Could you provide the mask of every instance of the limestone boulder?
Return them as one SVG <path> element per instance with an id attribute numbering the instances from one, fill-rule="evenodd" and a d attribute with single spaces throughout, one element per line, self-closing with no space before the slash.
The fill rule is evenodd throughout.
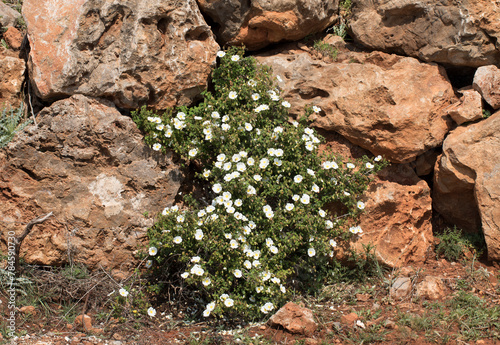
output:
<path id="1" fill-rule="evenodd" d="M 500 69 L 493 65 L 488 66 L 483 66 L 478 68 L 474 76 L 473 85 L 474 89 L 478 91 L 486 102 L 494 109 L 500 109 Z"/>
<path id="2" fill-rule="evenodd" d="M 8 50 L 2 50 L 0 49 L 0 112 L 5 106 L 7 109 L 20 107 L 21 101 L 21 90 L 24 79 L 24 75 L 26 68 L 24 60 L 20 59 Z"/>
<path id="3" fill-rule="evenodd" d="M 28 36 L 31 48 L 28 63 L 31 81 L 38 95 L 44 100 L 53 100 L 77 94 L 109 99 L 121 108 L 137 108 L 144 104 L 157 109 L 163 109 L 171 106 L 191 103 L 207 85 L 207 79 L 216 60 L 216 53 L 219 48 L 195 1 L 157 0 L 146 1 L 136 0 L 117 1 L 113 0 L 77 0 L 68 2 L 64 0 L 26 0 L 23 5 L 23 14 L 28 27 Z"/>
<path id="4" fill-rule="evenodd" d="M 364 197 L 365 211 L 361 216 L 358 223 L 363 231 L 362 235 L 353 243 L 353 248 L 363 254 L 363 247 L 369 244 L 375 247 L 375 254 L 379 262 L 387 266 L 397 268 L 411 263 L 418 264 L 424 263 L 433 242 L 432 226 L 431 222 L 432 214 L 432 203 L 430 189 L 425 181 L 418 178 L 410 167 L 406 165 L 400 165 L 391 167 L 379 173 L 380 179 L 371 183 Z"/>
<path id="5" fill-rule="evenodd" d="M 130 272 L 137 263 L 133 254 L 144 241 L 147 228 L 154 222 L 143 213 L 154 214 L 173 202 L 181 183 L 182 175 L 171 159 L 152 150 L 143 143 L 143 136 L 129 117 L 124 116 L 108 101 L 87 98 L 82 95 L 76 95 L 67 99 L 55 102 L 37 115 L 37 124 L 28 127 L 0 152 L 0 221 L 7 226 L 2 236 L 11 230 L 19 234 L 24 230 L 23 225 L 36 217 L 52 211 L 55 216 L 34 228 L 21 247 L 21 254 L 29 264 L 58 265 L 71 261 L 82 262 L 92 269 L 101 265 L 118 273 Z M 4 236 L 0 242 L 3 248 L 7 242 Z"/>
<path id="6" fill-rule="evenodd" d="M 16 25 L 21 18 L 21 14 L 3 2 L 0 2 L 0 28 L 2 27 L 7 28 L 7 27 Z"/>
<path id="7" fill-rule="evenodd" d="M 198 0 L 201 11 L 213 20 L 217 25 L 217 35 L 223 44 L 236 45 L 244 45 L 251 50 L 260 49 L 272 43 L 283 41 L 292 41 L 301 39 L 310 34 L 322 31 L 334 23 L 338 17 L 338 0 L 252 0 L 248 1 L 236 0 Z"/>
<path id="8" fill-rule="evenodd" d="M 291 114 L 302 114 L 305 105 L 317 105 L 323 110 L 312 116 L 313 126 L 339 133 L 353 143 L 362 147 L 377 155 L 382 155 L 393 162 L 401 163 L 413 161 L 416 157 L 432 148 L 440 146 L 451 125 L 451 119 L 447 116 L 446 108 L 457 100 L 452 87 L 443 68 L 435 64 L 422 63 L 413 58 L 408 58 L 377 52 L 369 54 L 357 54 L 341 62 L 329 62 L 313 59 L 306 51 L 290 50 L 282 53 L 259 56 L 259 61 L 272 67 L 274 73 L 281 78 L 282 96 L 292 104 Z"/>
<path id="9" fill-rule="evenodd" d="M 477 123 L 458 127 L 449 134 L 443 145 L 443 153 L 436 163 L 434 179 L 433 200 L 435 210 L 439 213 L 448 221 L 469 232 L 478 232 L 482 230 L 486 241 L 488 257 L 491 260 L 500 260 L 500 136 L 500 112 L 497 112 L 488 118 Z"/>
<path id="10" fill-rule="evenodd" d="M 442 63 L 455 66 L 468 66 L 475 67 L 498 63 L 500 56 L 500 51 L 497 42 L 499 37 L 500 7 L 490 1 L 423 0 L 357 0 L 352 8 L 353 17 L 350 23 L 351 34 L 354 40 L 372 49 L 416 57 L 424 61 Z"/>
<path id="11" fill-rule="evenodd" d="M 296 334 L 308 335 L 309 336 L 314 333 L 318 326 L 314 320 L 313 314 L 311 310 L 300 306 L 292 302 L 288 302 L 271 317 L 268 322 L 271 327 L 282 327 L 291 333 Z"/>

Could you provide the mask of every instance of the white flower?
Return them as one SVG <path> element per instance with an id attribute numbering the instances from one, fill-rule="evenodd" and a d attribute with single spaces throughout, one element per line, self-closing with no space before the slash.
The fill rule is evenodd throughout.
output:
<path id="1" fill-rule="evenodd" d="M 119 294 L 124 297 L 127 297 L 129 293 L 126 289 L 122 288 L 119 290 Z"/>
<path id="2" fill-rule="evenodd" d="M 282 293 L 286 293 L 286 289 L 285 286 L 281 285 L 280 284 L 280 289 Z"/>
<path id="3" fill-rule="evenodd" d="M 348 163 L 347 162 L 346 167 L 350 169 L 354 169 L 355 167 L 356 166 L 352 163 Z"/>
<path id="4" fill-rule="evenodd" d="M 300 196 L 296 194 L 292 196 L 292 200 L 296 202 L 297 201 L 300 199 Z"/>
<path id="5" fill-rule="evenodd" d="M 154 256 L 156 255 L 158 251 L 156 247 L 152 246 L 154 247 L 150 247 L 149 250 L 149 254 L 150 256 Z"/>
<path id="6" fill-rule="evenodd" d="M 201 229 L 197 229 L 195 232 L 195 239 L 198 240 L 202 240 L 204 236 L 203 231 Z"/>
<path id="7" fill-rule="evenodd" d="M 147 260 L 145 266 L 147 268 L 151 268 L 152 266 L 152 260 Z"/>
<path id="8" fill-rule="evenodd" d="M 187 272 L 185 272 L 181 274 L 181 276 L 183 279 L 187 279 L 185 278 L 189 277 L 189 273 Z"/>
<path id="9" fill-rule="evenodd" d="M 273 246 L 269 247 L 270 252 L 274 254 L 277 254 L 278 252 L 278 248 L 276 246 Z"/>
<path id="10" fill-rule="evenodd" d="M 259 293 L 263 291 L 264 287 L 260 286 L 259 286 L 257 287 L 256 288 L 256 292 Z"/>
<path id="11" fill-rule="evenodd" d="M 256 194 L 256 190 L 253 186 L 249 185 L 247 189 L 247 193 L 248 195 L 252 195 Z"/>
<path id="12" fill-rule="evenodd" d="M 156 129 L 160 131 L 162 131 L 164 129 L 164 125 L 162 124 L 160 124 L 156 126 Z"/>
<path id="13" fill-rule="evenodd" d="M 242 276 L 242 271 L 238 269 L 235 269 L 233 273 L 236 278 L 241 278 Z"/>
<path id="14" fill-rule="evenodd" d="M 315 147 L 313 143 L 311 141 L 307 141 L 309 142 L 306 142 L 305 146 L 306 150 L 311 151 L 313 151 Z"/>
<path id="15" fill-rule="evenodd" d="M 202 276 L 204 274 L 204 270 L 200 265 L 196 264 L 191 268 L 191 274 L 196 274 L 194 275 Z"/>
<path id="16" fill-rule="evenodd" d="M 216 119 L 220 118 L 220 114 L 216 111 L 215 111 L 211 113 L 211 117 Z"/>
<path id="17" fill-rule="evenodd" d="M 225 123 L 221 125 L 221 127 L 223 131 L 226 131 L 230 129 L 230 125 Z"/>
<path id="18" fill-rule="evenodd" d="M 237 98 L 238 95 L 237 94 L 235 91 L 230 91 L 228 96 L 229 98 L 229 99 L 233 100 Z"/>
<path id="19" fill-rule="evenodd" d="M 235 212 L 235 208 L 231 206 L 229 207 L 227 207 L 226 210 L 227 213 L 232 214 Z"/>
<path id="20" fill-rule="evenodd" d="M 247 131 L 251 131 L 253 128 L 253 126 L 249 123 L 245 123 L 245 130 Z"/>
<path id="21" fill-rule="evenodd" d="M 257 181 L 261 181 L 262 179 L 261 175 L 256 174 L 256 175 L 253 176 L 253 178 Z"/>
<path id="22" fill-rule="evenodd" d="M 366 168 L 371 169 L 375 168 L 374 167 L 374 165 L 369 162 L 365 164 Z"/>
<path id="23" fill-rule="evenodd" d="M 209 303 L 206 307 L 206 310 L 211 311 L 213 311 L 214 310 L 216 305 L 215 302 L 213 302 Z"/>
<path id="24" fill-rule="evenodd" d="M 304 132 L 309 135 L 313 135 L 314 133 L 314 131 L 310 128 L 306 128 L 305 127 Z"/>
<path id="25" fill-rule="evenodd" d="M 276 284 L 280 284 L 281 280 L 277 277 L 273 277 L 271 280 L 272 282 Z"/>
<path id="26" fill-rule="evenodd" d="M 252 221 L 251 220 L 248 224 L 248 225 L 250 229 L 254 229 L 256 228 L 256 224 Z"/>
<path id="27" fill-rule="evenodd" d="M 265 281 L 269 280 L 271 277 L 271 273 L 268 271 L 264 271 L 266 272 L 262 272 L 261 277 L 262 275 L 262 280 Z"/>
<path id="28" fill-rule="evenodd" d="M 224 295 L 223 293 L 220 297 L 221 301 L 225 301 L 228 297 L 229 299 L 229 295 L 224 293 Z"/>
<path id="29" fill-rule="evenodd" d="M 216 165 L 214 166 L 220 169 L 222 168 L 222 162 L 217 162 L 213 165 Z"/>
<path id="30" fill-rule="evenodd" d="M 294 127 L 298 127 L 299 123 L 298 122 L 294 120 L 293 122 L 292 120 L 292 124 Z"/>
<path id="31" fill-rule="evenodd" d="M 283 101 L 282 104 L 282 106 L 286 108 L 290 108 L 291 106 L 291 104 L 287 101 Z"/>
<path id="32" fill-rule="evenodd" d="M 260 250 L 256 250 L 253 252 L 253 256 L 255 260 L 258 260 L 261 254 L 261 251 Z"/>
<path id="33" fill-rule="evenodd" d="M 222 122 L 227 122 L 229 120 L 229 116 L 228 115 L 224 115 L 222 118 Z"/>
<path id="34" fill-rule="evenodd" d="M 283 150 L 281 149 L 276 149 L 275 151 L 275 155 L 276 157 L 280 157 L 283 156 Z"/>
<path id="35" fill-rule="evenodd" d="M 282 165 L 282 161 L 280 159 L 276 158 L 274 159 L 274 163 L 276 166 L 280 166 Z"/>
<path id="36" fill-rule="evenodd" d="M 239 248 L 237 247 L 239 246 L 237 241 L 233 239 L 230 242 L 230 247 L 233 249 Z"/>
<path id="37" fill-rule="evenodd" d="M 226 299 L 225 299 L 224 303 L 226 307 L 231 307 L 235 304 L 234 303 L 233 299 L 229 298 L 228 298 Z"/>
<path id="38" fill-rule="evenodd" d="M 155 143 L 152 148 L 154 149 L 152 150 L 159 151 L 161 149 L 162 145 L 158 143 Z"/>
<path id="39" fill-rule="evenodd" d="M 292 211 L 294 208 L 294 204 L 290 203 L 288 203 L 285 205 L 285 209 L 288 211 Z"/>
<path id="40" fill-rule="evenodd" d="M 270 238 L 266 238 L 266 245 L 269 247 L 273 245 L 274 243 L 272 239 Z"/>
<path id="41" fill-rule="evenodd" d="M 221 58 L 225 56 L 226 53 L 223 51 L 218 51 L 217 53 L 217 57 Z"/>
<path id="42" fill-rule="evenodd" d="M 315 113 L 317 113 L 321 112 L 321 108 L 317 106 L 313 106 L 312 108 Z"/>
<path id="43" fill-rule="evenodd" d="M 258 267 L 260 264 L 261 263 L 257 260 L 254 260 L 252 263 L 252 264 L 254 267 Z"/>
<path id="44" fill-rule="evenodd" d="M 342 193 L 346 196 L 350 196 L 351 194 L 349 192 L 345 191 Z"/>
<path id="45" fill-rule="evenodd" d="M 211 312 L 211 311 L 206 309 L 205 311 L 204 309 L 203 316 L 204 317 L 209 317 Z"/>
<path id="46" fill-rule="evenodd" d="M 250 157 L 247 159 L 247 163 L 249 166 L 253 166 L 255 163 L 255 162 L 254 158 Z"/>
<path id="47" fill-rule="evenodd" d="M 329 243 L 332 247 L 336 247 L 337 245 L 336 241 L 332 239 L 330 239 Z"/>
<path id="48" fill-rule="evenodd" d="M 308 256 L 311 257 L 315 256 L 316 252 L 314 248 L 313 249 L 312 247 L 308 249 Z"/>
<path id="49" fill-rule="evenodd" d="M 203 173 L 203 175 L 206 179 L 207 178 L 210 176 L 210 172 L 212 171 L 205 169 Z"/>
<path id="50" fill-rule="evenodd" d="M 201 259 L 199 256 L 196 256 L 191 258 L 191 262 L 195 263 L 199 263 Z"/>
<path id="51" fill-rule="evenodd" d="M 304 193 L 300 199 L 300 201 L 304 204 L 309 204 L 310 200 L 310 199 L 309 195 L 305 194 Z"/>
<path id="52" fill-rule="evenodd" d="M 213 191 L 218 194 L 222 191 L 222 189 L 221 185 L 217 183 L 218 184 L 214 184 L 214 186 L 212 188 Z"/>
<path id="53" fill-rule="evenodd" d="M 352 233 L 355 234 L 359 234 L 363 233 L 363 231 L 359 225 L 355 227 L 352 227 L 348 230 Z"/>
<path id="54" fill-rule="evenodd" d="M 232 61 L 235 62 L 239 61 L 240 60 L 240 56 L 238 55 L 233 55 L 231 58 Z"/>
<path id="55" fill-rule="evenodd" d="M 256 81 L 252 79 L 251 79 L 246 83 L 250 86 L 253 87 L 257 85 Z"/>
<path id="56" fill-rule="evenodd" d="M 296 183 L 300 183 L 303 179 L 304 178 L 300 175 L 296 175 L 294 178 L 294 182 Z"/>
<path id="57" fill-rule="evenodd" d="M 278 75 L 277 74 L 276 78 L 279 82 L 283 82 L 282 78 Z"/>
<path id="58" fill-rule="evenodd" d="M 198 149 L 191 149 L 188 154 L 189 154 L 190 157 L 195 157 L 198 151 L 196 150 Z"/>
<path id="59" fill-rule="evenodd" d="M 170 138 L 173 133 L 174 132 L 170 129 L 166 129 L 168 130 L 165 132 L 165 137 Z"/>
<path id="60" fill-rule="evenodd" d="M 325 223 L 326 227 L 326 229 L 332 229 L 333 227 L 333 222 L 331 220 L 327 220 Z"/>
<path id="61" fill-rule="evenodd" d="M 266 212 L 265 214 L 268 219 L 270 219 L 274 217 L 274 215 L 273 211 L 268 211 L 270 212 Z"/>
<path id="62" fill-rule="evenodd" d="M 326 216 L 326 212 L 324 210 L 320 209 L 318 212 L 321 218 L 322 216 L 323 218 Z"/>
<path id="63" fill-rule="evenodd" d="M 269 148 L 267 151 L 268 155 L 273 156 L 275 153 L 275 149 L 273 148 Z"/>
<path id="64" fill-rule="evenodd" d="M 239 162 L 236 167 L 237 170 L 241 172 L 244 172 L 246 169 L 246 167 L 244 163 L 243 162 Z"/>
<path id="65" fill-rule="evenodd" d="M 260 95 L 257 93 L 255 93 L 251 95 L 251 98 L 255 101 L 259 100 L 260 99 Z"/>
<path id="66" fill-rule="evenodd" d="M 183 215 L 179 215 L 176 217 L 176 221 L 179 223 L 183 223 L 185 219 L 185 216 Z"/>
<path id="67" fill-rule="evenodd" d="M 173 241 L 175 244 L 179 244 L 183 241 L 182 240 L 181 236 L 177 236 L 175 237 L 174 237 Z"/>
<path id="68" fill-rule="evenodd" d="M 361 201 L 358 201 L 357 204 L 357 208 L 361 210 L 363 210 L 365 208 L 365 204 Z"/>
<path id="69" fill-rule="evenodd" d="M 224 162 L 226 158 L 226 155 L 222 153 L 217 156 L 217 161 L 220 162 Z"/>
<path id="70" fill-rule="evenodd" d="M 373 160 L 377 162 L 381 160 L 382 160 L 382 156 L 380 155 L 379 155 Z"/>
<path id="71" fill-rule="evenodd" d="M 312 190 L 313 191 L 317 193 L 319 193 L 320 190 L 318 185 L 314 184 L 313 183 Z"/>
<path id="72" fill-rule="evenodd" d="M 273 310 L 274 309 L 274 305 L 270 302 L 269 302 L 265 304 L 261 307 L 261 312 L 265 313 L 266 314 Z"/>
<path id="73" fill-rule="evenodd" d="M 150 317 L 154 317 L 156 315 L 156 311 L 153 307 L 149 307 L 151 308 L 148 308 L 147 312 Z"/>
<path id="74" fill-rule="evenodd" d="M 307 173 L 312 176 L 315 176 L 315 172 L 313 170 L 309 169 L 307 169 Z"/>
<path id="75" fill-rule="evenodd" d="M 269 160 L 266 158 L 262 158 L 260 161 L 259 166 L 261 169 L 265 169 L 269 164 Z"/>
<path id="76" fill-rule="evenodd" d="M 243 265 L 248 269 L 251 269 L 252 265 L 250 261 L 248 260 L 246 260 Z"/>

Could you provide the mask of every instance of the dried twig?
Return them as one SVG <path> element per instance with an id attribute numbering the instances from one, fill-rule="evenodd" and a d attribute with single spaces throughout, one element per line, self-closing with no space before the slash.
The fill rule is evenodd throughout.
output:
<path id="1" fill-rule="evenodd" d="M 24 239 L 31 231 L 34 225 L 39 224 L 44 222 L 50 217 L 54 214 L 51 212 L 41 217 L 39 217 L 31 221 L 27 224 L 25 229 L 23 233 L 18 237 L 16 237 L 15 242 L 16 243 L 15 248 L 15 263 L 14 265 L 16 274 L 19 274 L 19 262 L 20 248 Z"/>

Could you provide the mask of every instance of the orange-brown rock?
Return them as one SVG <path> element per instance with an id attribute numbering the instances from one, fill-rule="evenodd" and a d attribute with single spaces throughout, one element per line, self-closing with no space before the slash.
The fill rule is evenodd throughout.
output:
<path id="1" fill-rule="evenodd" d="M 18 58 L 9 53 L 1 48 L 0 49 L 0 112 L 5 106 L 7 109 L 20 107 L 21 101 L 21 90 L 24 79 L 24 74 L 26 67 L 24 60 Z"/>
<path id="2" fill-rule="evenodd" d="M 460 125 L 466 122 L 470 122 L 482 119 L 483 115 L 482 99 L 480 94 L 476 91 L 470 88 L 459 90 L 462 94 L 460 101 L 454 104 L 447 109 L 448 115 L 459 125 Z"/>
<path id="3" fill-rule="evenodd" d="M 21 49 L 20 48 L 22 43 L 23 37 L 20 31 L 14 27 L 10 26 L 3 34 L 3 36 L 5 40 L 9 47 L 15 50 Z"/>
<path id="4" fill-rule="evenodd" d="M 158 109 L 164 109 L 171 106 L 190 103 L 206 88 L 208 76 L 215 64 L 218 46 L 209 27 L 204 20 L 195 1 L 157 0 L 131 0 L 127 2 L 79 0 L 69 2 L 64 0 L 25 0 L 23 6 L 23 14 L 28 27 L 28 36 L 31 48 L 28 63 L 31 80 L 38 95 L 46 101 L 79 94 L 110 99 L 121 108 L 136 108 L 145 104 Z"/>
<path id="5" fill-rule="evenodd" d="M 496 64 L 500 58 L 500 51 L 496 42 L 499 37 L 500 8 L 489 1 L 414 0 L 359 0 L 354 3 L 352 11 L 353 17 L 350 23 L 353 38 L 365 46 L 375 50 L 380 50 L 419 58 L 423 61 L 445 63 L 449 65 L 478 67 L 483 65 Z"/>
<path id="6" fill-rule="evenodd" d="M 234 0 L 198 0 L 201 11 L 210 17 L 219 26 L 217 33 L 223 43 L 233 45 L 244 45 L 251 50 L 260 49 L 272 43 L 283 41 L 292 41 L 301 39 L 310 34 L 322 31 L 336 21 L 338 17 L 338 0 L 299 0 L 295 1 L 285 0 L 252 0 L 248 1 Z"/>
<path id="7" fill-rule="evenodd" d="M 469 232 L 479 232 L 481 228 L 486 241 L 489 260 L 500 260 L 500 209 L 499 205 L 500 195 L 500 112 L 497 112 L 488 118 L 480 122 L 458 127 L 449 134 L 443 145 L 443 153 L 436 163 L 434 179 L 433 202 L 435 210 L 439 213 L 448 221 Z"/>
<path id="8" fill-rule="evenodd" d="M 349 327 L 353 327 L 359 319 L 359 316 L 355 313 L 354 312 L 344 315 L 342 315 L 340 319 L 340 323 L 344 325 Z"/>
<path id="9" fill-rule="evenodd" d="M 317 325 L 314 320 L 313 315 L 311 310 L 306 308 L 301 307 L 292 302 L 288 302 L 271 317 L 268 322 L 271 327 L 275 327 L 280 326 L 284 328 L 288 331 L 295 334 L 302 334 L 308 336 L 313 334 L 317 328 Z"/>
<path id="10" fill-rule="evenodd" d="M 448 294 L 448 289 L 441 279 L 439 277 L 431 276 L 426 276 L 423 281 L 416 285 L 416 296 L 423 299 L 432 300 L 440 300 Z"/>
<path id="11" fill-rule="evenodd" d="M 422 63 L 413 58 L 406 58 L 378 52 L 354 55 L 358 62 L 349 61 L 333 63 L 315 60 L 307 53 L 299 51 L 257 57 L 260 62 L 271 66 L 275 74 L 283 80 L 280 84 L 284 98 L 292 104 L 291 114 L 302 114 L 305 106 L 311 104 L 319 106 L 323 111 L 312 116 L 313 126 L 339 133 L 353 143 L 362 147 L 377 155 L 381 154 L 393 162 L 409 162 L 415 160 L 417 156 L 432 148 L 440 146 L 451 124 L 444 108 L 457 101 L 453 89 L 446 76 L 445 70 L 434 64 Z"/>
<path id="12" fill-rule="evenodd" d="M 29 263 L 49 265 L 61 265 L 70 260 L 83 263 L 92 269 L 100 265 L 122 275 L 131 271 L 136 263 L 134 253 L 145 239 L 146 229 L 153 224 L 153 219 L 143 216 L 146 211 L 154 214 L 173 203 L 182 179 L 182 174 L 169 158 L 154 151 L 143 143 L 143 136 L 129 117 L 124 116 L 109 102 L 78 95 L 59 101 L 41 111 L 37 117 L 38 126 L 30 125 L 0 152 L 0 220 L 7 226 L 1 234 L 0 242 L 1 250 L 5 252 L 6 232 L 11 230 L 19 234 L 24 230 L 23 224 L 38 216 L 51 212 L 56 216 L 34 227 L 22 244 L 21 255 Z"/>
<path id="13" fill-rule="evenodd" d="M 433 241 L 431 218 L 432 214 L 432 202 L 430 194 L 430 189 L 424 180 L 420 180 L 410 168 L 404 165 L 392 167 L 380 173 L 381 180 L 372 182 L 364 196 L 365 206 L 365 211 L 358 220 L 364 234 L 353 243 L 353 247 L 362 253 L 364 245 L 370 244 L 375 246 L 375 254 L 380 262 L 391 267 L 400 267 L 404 264 L 413 263 L 420 264 L 424 262 L 429 248 Z"/>

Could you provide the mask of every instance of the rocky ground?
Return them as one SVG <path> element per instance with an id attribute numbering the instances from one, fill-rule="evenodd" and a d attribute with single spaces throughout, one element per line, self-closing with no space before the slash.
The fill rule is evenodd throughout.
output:
<path id="1" fill-rule="evenodd" d="M 20 305 L 18 321 L 21 337 L 2 341 L 7 344 L 208 344 L 371 344 L 495 344 L 500 343 L 500 300 L 499 269 L 477 261 L 472 254 L 458 262 L 453 262 L 433 257 L 417 268 L 409 266 L 398 270 L 384 270 L 383 274 L 372 277 L 360 282 L 345 282 L 326 286 L 314 296 L 296 296 L 291 307 L 276 313 L 271 319 L 249 324 L 236 324 L 208 322 L 191 317 L 192 309 L 182 303 L 163 303 L 156 306 L 157 312 L 156 317 L 123 317 L 106 307 L 92 308 L 84 320 L 89 331 L 81 329 L 81 315 L 75 316 L 85 305 L 83 300 L 73 306 L 74 312 L 68 312 L 70 306 L 44 301 L 42 296 L 31 296 L 31 306 Z M 6 298 L 2 296 L 2 313 L 6 312 Z M 123 311 L 123 315 L 127 315 L 134 310 Z"/>

